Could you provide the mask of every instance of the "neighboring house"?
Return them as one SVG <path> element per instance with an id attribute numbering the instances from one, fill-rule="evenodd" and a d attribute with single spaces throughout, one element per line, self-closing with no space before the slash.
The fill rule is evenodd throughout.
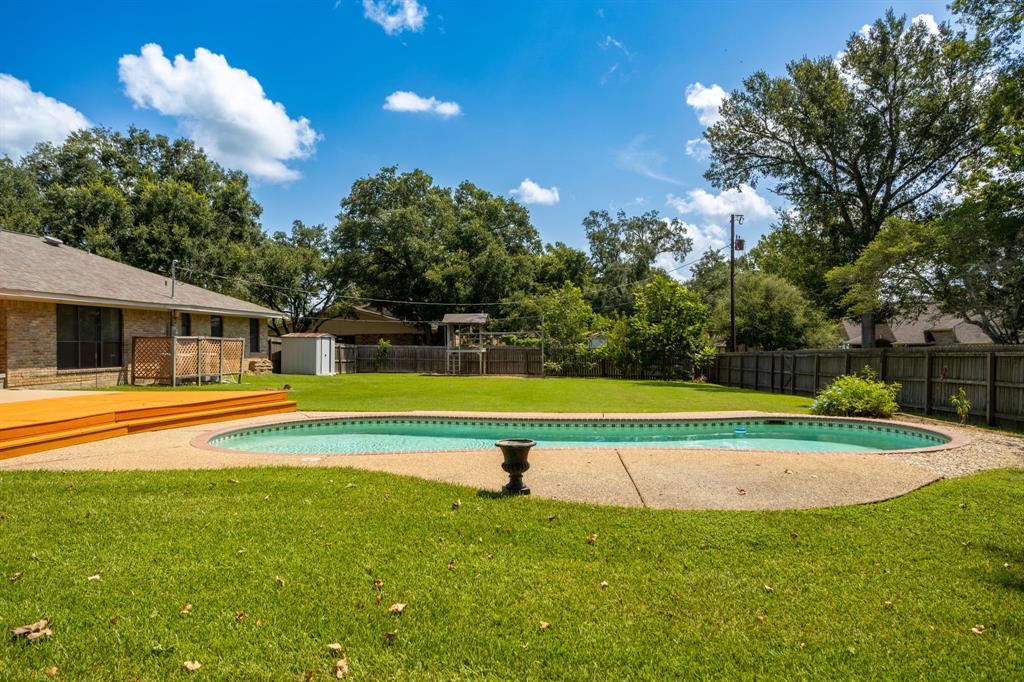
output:
<path id="1" fill-rule="evenodd" d="M 334 335 L 338 342 L 352 344 L 377 344 L 380 339 L 385 339 L 395 345 L 419 345 L 426 342 L 426 335 L 424 330 L 382 311 L 375 310 L 367 306 L 355 306 L 353 318 L 338 317 L 325 321 L 317 331 Z"/>
<path id="2" fill-rule="evenodd" d="M 245 338 L 246 357 L 266 357 L 267 348 L 267 320 L 280 314 L 264 307 L 181 282 L 172 287 L 171 279 L 70 247 L 53 238 L 0 231 L 0 387 L 67 387 L 112 385 L 126 382 L 131 375 L 132 338 L 138 336 L 204 336 Z"/>
<path id="3" fill-rule="evenodd" d="M 981 328 L 954 315 L 942 313 L 932 305 L 929 309 L 916 318 L 875 324 L 875 343 L 877 347 L 946 345 L 961 344 L 991 344 L 992 340 Z M 858 348 L 862 346 L 862 326 L 859 320 L 846 319 L 842 321 L 841 334 L 842 343 L 845 347 Z"/>

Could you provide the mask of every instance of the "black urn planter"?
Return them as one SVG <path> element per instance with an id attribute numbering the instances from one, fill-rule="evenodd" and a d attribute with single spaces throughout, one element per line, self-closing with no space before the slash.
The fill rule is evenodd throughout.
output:
<path id="1" fill-rule="evenodd" d="M 528 460 L 529 450 L 537 444 L 534 440 L 516 438 L 512 439 L 499 440 L 495 444 L 502 452 L 504 460 L 501 466 L 504 471 L 509 474 L 509 482 L 502 487 L 502 492 L 508 495 L 530 495 L 530 488 L 523 483 L 523 475 L 530 467 Z"/>

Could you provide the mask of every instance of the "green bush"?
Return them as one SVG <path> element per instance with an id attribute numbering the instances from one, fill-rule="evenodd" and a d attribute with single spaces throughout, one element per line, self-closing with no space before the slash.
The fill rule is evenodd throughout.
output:
<path id="1" fill-rule="evenodd" d="M 810 408 L 813 414 L 837 416 L 890 417 L 900 408 L 895 398 L 900 389 L 900 384 L 880 381 L 877 376 L 868 366 L 861 373 L 857 374 L 840 376 L 817 394 Z"/>

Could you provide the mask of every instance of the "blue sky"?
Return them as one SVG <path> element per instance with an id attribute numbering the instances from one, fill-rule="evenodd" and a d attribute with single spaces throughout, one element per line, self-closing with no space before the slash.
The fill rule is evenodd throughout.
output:
<path id="1" fill-rule="evenodd" d="M 691 224 L 699 249 L 718 244 L 728 211 L 738 208 L 750 218 L 742 233 L 752 242 L 770 223 L 769 208 L 780 203 L 765 187 L 738 195 L 721 195 L 700 177 L 706 165 L 690 140 L 697 140 L 715 112 L 716 85 L 728 92 L 756 68 L 779 74 L 792 58 L 836 54 L 848 36 L 892 6 L 900 13 L 949 18 L 943 2 L 644 2 L 446 2 L 439 0 L 308 0 L 288 2 L 62 3 L 9 1 L 0 51 L 0 79 L 0 151 L 16 156 L 27 141 L 61 135 L 61 129 L 88 122 L 122 130 L 132 124 L 171 135 L 191 135 L 223 162 L 250 171 L 266 230 L 286 229 L 294 219 L 333 226 L 339 203 L 354 180 L 396 163 L 403 171 L 419 166 L 447 185 L 467 179 L 495 193 L 507 194 L 529 178 L 537 185 L 521 193 L 544 240 L 586 246 L 580 219 L 591 209 L 657 210 Z"/>

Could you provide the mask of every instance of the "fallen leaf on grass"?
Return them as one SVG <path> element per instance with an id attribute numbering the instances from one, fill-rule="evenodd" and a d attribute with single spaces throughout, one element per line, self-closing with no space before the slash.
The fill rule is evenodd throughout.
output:
<path id="1" fill-rule="evenodd" d="M 228 482 L 234 484 L 238 484 L 241 482 L 237 479 L 232 479 L 234 478 L 228 480 Z"/>
<path id="2" fill-rule="evenodd" d="M 757 615 L 755 618 L 757 621 L 762 623 L 766 621 L 767 617 L 763 615 Z"/>
<path id="3" fill-rule="evenodd" d="M 542 620 L 540 621 L 539 622 L 539 629 L 543 631 L 546 630 L 550 629 L 550 623 Z"/>
<path id="4" fill-rule="evenodd" d="M 237 555 L 241 555 L 245 553 L 247 551 L 244 549 L 239 549 L 234 553 Z"/>
<path id="5" fill-rule="evenodd" d="M 971 629 L 971 632 L 975 634 L 980 636 L 985 634 L 986 630 L 985 626 L 981 624 L 978 624 Z"/>
<path id="6" fill-rule="evenodd" d="M 334 642 L 336 643 L 331 643 L 326 646 L 332 652 L 337 654 L 342 652 L 343 648 L 340 643 Z"/>
<path id="7" fill-rule="evenodd" d="M 767 584 L 763 584 L 763 588 L 766 593 L 772 593 L 774 592 L 774 588 Z"/>
<path id="8" fill-rule="evenodd" d="M 185 616 L 189 616 L 194 606 L 190 603 L 187 603 L 181 607 L 180 612 L 181 615 Z"/>
<path id="9" fill-rule="evenodd" d="M 184 661 L 181 666 L 189 672 L 194 672 L 199 670 L 202 666 L 201 662 L 195 661 Z"/>
<path id="10" fill-rule="evenodd" d="M 242 622 L 248 618 L 248 613 L 240 611 L 234 613 L 234 619 L 238 622 Z"/>
<path id="11" fill-rule="evenodd" d="M 348 675 L 349 670 L 346 658 L 341 658 L 336 661 L 334 668 L 334 674 L 336 678 L 341 679 Z"/>
<path id="12" fill-rule="evenodd" d="M 109 619 L 109 624 L 113 626 L 118 624 L 119 618 L 116 616 L 114 616 Z"/>
<path id="13" fill-rule="evenodd" d="M 275 584 L 280 587 L 285 585 L 286 584 L 284 579 L 283 578 L 279 576 L 275 576 Z"/>
<path id="14" fill-rule="evenodd" d="M 45 670 L 45 674 L 50 677 L 54 677 L 59 673 L 57 666 L 51 666 Z"/>
<path id="15" fill-rule="evenodd" d="M 461 499 L 458 499 L 454 502 L 453 502 L 451 506 L 452 510 L 456 510 L 460 508 L 462 505 Z"/>
<path id="16" fill-rule="evenodd" d="M 547 519 L 549 522 L 554 521 L 557 519 L 557 515 L 552 514 L 547 517 Z"/>
<path id="17" fill-rule="evenodd" d="M 23 572 L 19 571 L 10 576 L 10 580 L 11 582 L 15 582 L 19 580 L 23 576 Z"/>
<path id="18" fill-rule="evenodd" d="M 384 634 L 384 642 L 392 642 L 397 638 L 398 634 L 398 630 L 397 629 L 393 631 Z"/>
<path id="19" fill-rule="evenodd" d="M 89 576 L 87 577 L 87 581 L 98 581 L 102 578 L 100 574 L 94 574 L 96 575 Z"/>
<path id="20" fill-rule="evenodd" d="M 43 637 L 50 637 L 53 633 L 49 627 L 52 622 L 50 618 L 45 618 L 36 622 L 15 628 L 11 632 L 13 638 L 24 637 L 29 641 L 34 641 Z"/>
<path id="21" fill-rule="evenodd" d="M 456 567 L 456 563 L 454 560 L 450 560 L 447 565 L 448 570 L 454 570 Z"/>
<path id="22" fill-rule="evenodd" d="M 597 532 L 592 534 L 588 535 L 585 537 L 585 541 L 589 544 L 594 544 L 596 541 L 598 536 Z"/>
<path id="23" fill-rule="evenodd" d="M 602 582 L 601 580 L 600 587 L 603 589 L 610 587 L 608 581 L 603 580 Z"/>
<path id="24" fill-rule="evenodd" d="M 401 614 L 406 607 L 406 603 L 394 603 L 389 607 L 388 611 L 392 614 Z"/>
<path id="25" fill-rule="evenodd" d="M 493 553 L 488 553 L 485 557 L 489 560 L 493 560 Z"/>
<path id="26" fill-rule="evenodd" d="M 373 582 L 373 586 L 378 590 L 382 589 L 384 585 L 384 581 L 380 579 L 374 579 Z"/>
<path id="27" fill-rule="evenodd" d="M 893 606 L 893 602 L 889 600 L 885 600 L 883 603 L 883 607 L 886 609 L 891 609 Z"/>

